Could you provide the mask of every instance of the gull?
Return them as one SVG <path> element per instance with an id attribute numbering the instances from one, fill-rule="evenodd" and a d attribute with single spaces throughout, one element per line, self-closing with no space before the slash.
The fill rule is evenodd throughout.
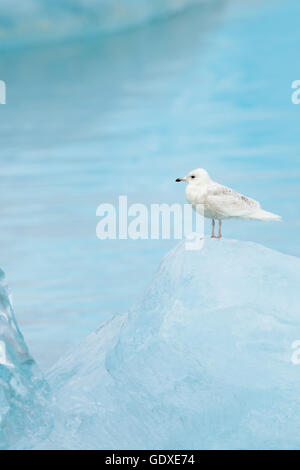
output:
<path id="1" fill-rule="evenodd" d="M 192 171 L 186 176 L 182 178 L 177 178 L 176 182 L 185 181 L 187 185 L 185 193 L 187 200 L 197 212 L 212 220 L 212 231 L 211 238 L 222 238 L 221 232 L 222 220 L 231 218 L 249 220 L 276 221 L 282 220 L 280 216 L 266 211 L 261 208 L 259 202 L 235 191 L 212 180 L 205 169 L 200 168 Z M 219 228 L 218 235 L 215 237 L 215 220 L 219 221 Z"/>

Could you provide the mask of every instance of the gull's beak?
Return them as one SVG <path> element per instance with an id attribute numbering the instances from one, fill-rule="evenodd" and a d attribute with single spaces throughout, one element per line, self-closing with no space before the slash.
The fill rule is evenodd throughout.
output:
<path id="1" fill-rule="evenodd" d="M 174 181 L 177 182 L 186 181 L 186 178 L 178 178 Z"/>

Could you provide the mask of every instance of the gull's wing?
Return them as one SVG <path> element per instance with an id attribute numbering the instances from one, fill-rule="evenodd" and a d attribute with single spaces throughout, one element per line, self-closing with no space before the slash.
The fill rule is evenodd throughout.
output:
<path id="1" fill-rule="evenodd" d="M 217 184 L 212 188 L 208 192 L 206 199 L 206 204 L 209 210 L 215 213 L 221 217 L 241 217 L 246 216 L 254 212 L 260 208 L 260 204 L 256 201 L 245 196 L 231 189 L 221 185 Z"/>

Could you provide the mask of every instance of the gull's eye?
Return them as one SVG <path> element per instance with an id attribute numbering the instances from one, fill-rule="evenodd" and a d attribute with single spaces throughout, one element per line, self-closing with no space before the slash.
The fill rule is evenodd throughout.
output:
<path id="1" fill-rule="evenodd" d="M 195 175 L 191 175 L 191 178 L 194 179 L 195 177 Z"/>

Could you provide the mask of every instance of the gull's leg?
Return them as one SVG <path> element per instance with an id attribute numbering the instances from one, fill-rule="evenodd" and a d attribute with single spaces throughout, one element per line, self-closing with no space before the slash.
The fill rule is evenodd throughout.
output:
<path id="1" fill-rule="evenodd" d="M 217 238 L 221 238 L 222 236 L 221 232 L 222 222 L 221 220 L 218 220 L 219 224 L 219 229 Z"/>
<path id="2" fill-rule="evenodd" d="M 216 220 L 212 219 L 212 231 L 211 238 L 216 238 L 215 235 L 214 231 L 215 229 L 215 221 Z"/>

